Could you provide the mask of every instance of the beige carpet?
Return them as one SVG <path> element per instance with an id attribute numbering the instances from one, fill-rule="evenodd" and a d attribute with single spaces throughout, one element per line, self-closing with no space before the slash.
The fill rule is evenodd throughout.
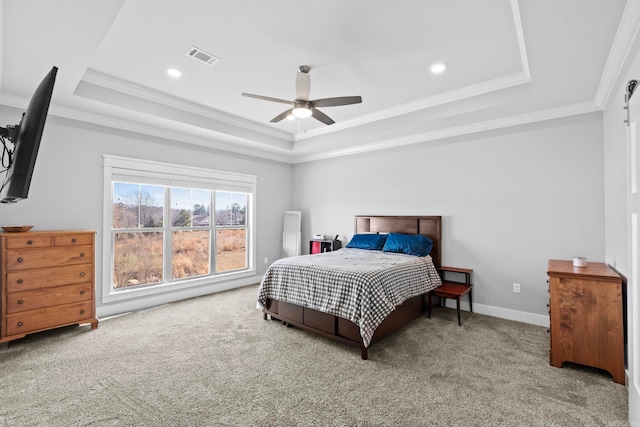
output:
<path id="1" fill-rule="evenodd" d="M 602 371 L 572 365 L 559 369 L 548 366 L 548 336 L 545 328 L 465 312 L 462 328 L 457 325 L 454 310 L 437 308 L 432 319 L 420 318 L 400 332 L 370 347 L 370 360 L 363 362 L 357 349 L 329 341 L 273 321 L 265 321 L 255 307 L 256 285 L 102 321 L 96 331 L 87 326 L 67 328 L 31 336 L 11 344 L 0 356 L 0 426 L 206 426 L 229 425 L 286 426 L 307 425 L 338 426 L 627 426 L 627 390 Z"/>

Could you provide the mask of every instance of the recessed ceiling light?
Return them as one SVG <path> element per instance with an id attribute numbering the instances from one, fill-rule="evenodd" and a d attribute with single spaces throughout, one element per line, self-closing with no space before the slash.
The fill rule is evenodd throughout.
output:
<path id="1" fill-rule="evenodd" d="M 435 74 L 440 74 L 444 72 L 448 67 L 449 64 L 445 62 L 436 62 L 429 67 L 430 71 Z"/>
<path id="2" fill-rule="evenodd" d="M 170 68 L 166 70 L 168 75 L 174 78 L 178 78 L 181 77 L 182 73 L 180 70 L 174 68 Z"/>

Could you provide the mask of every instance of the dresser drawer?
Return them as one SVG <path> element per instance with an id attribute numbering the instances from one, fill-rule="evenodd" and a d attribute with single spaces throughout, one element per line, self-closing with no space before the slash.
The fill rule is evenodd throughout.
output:
<path id="1" fill-rule="evenodd" d="M 93 245 L 80 245 L 78 246 L 62 246 L 58 247 L 54 250 L 50 248 L 22 249 L 6 250 L 6 267 L 8 271 L 20 269 L 24 269 L 54 266 L 93 263 Z"/>
<path id="2" fill-rule="evenodd" d="M 52 236 L 44 236 L 34 235 L 36 236 L 12 237 L 6 239 L 6 248 L 9 249 L 32 248 L 48 247 L 52 246 Z"/>
<path id="3" fill-rule="evenodd" d="M 53 245 L 56 246 L 87 245 L 91 245 L 93 243 L 94 233 L 83 233 L 81 234 L 68 234 L 53 236 Z"/>
<path id="4" fill-rule="evenodd" d="M 8 271 L 6 275 L 7 283 L 7 292 L 11 292 L 54 287 L 62 285 L 75 284 L 91 281 L 93 281 L 93 264 L 82 264 L 67 266 Z"/>
<path id="5" fill-rule="evenodd" d="M 82 323 L 83 320 L 87 321 L 93 318 L 93 301 L 88 300 L 82 302 L 51 307 L 11 314 L 6 315 L 6 335 L 12 335 L 23 334 L 54 327 L 62 326 L 67 324 Z"/>
<path id="6" fill-rule="evenodd" d="M 7 304 L 6 309 L 8 314 L 37 309 L 89 300 L 93 299 L 93 283 L 82 283 L 84 284 L 69 285 L 50 288 L 45 291 L 39 290 L 35 290 L 7 293 Z"/>

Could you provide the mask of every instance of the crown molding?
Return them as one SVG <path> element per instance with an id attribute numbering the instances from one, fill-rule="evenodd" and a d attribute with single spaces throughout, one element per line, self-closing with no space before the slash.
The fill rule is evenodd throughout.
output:
<path id="1" fill-rule="evenodd" d="M 204 134 L 197 135 L 193 132 L 186 132 L 167 129 L 157 124 L 148 124 L 59 105 L 52 105 L 49 113 L 55 116 L 102 126 L 119 130 L 161 138 L 268 160 L 291 164 L 297 164 L 381 150 L 395 147 L 428 142 L 454 137 L 549 120 L 602 111 L 601 105 L 596 100 L 543 110 L 458 126 L 396 138 L 391 138 L 367 144 L 310 154 L 298 154 L 293 150 L 275 147 L 252 140 L 241 138 L 218 132 L 208 131 Z M 23 98 L 1 93 L 3 101 L 1 104 L 16 108 L 24 108 L 28 101 Z"/>
<path id="2" fill-rule="evenodd" d="M 48 115 L 52 116 L 137 134 L 155 137 L 243 155 L 286 163 L 291 163 L 291 150 L 287 148 L 281 148 L 259 142 L 251 139 L 236 137 L 225 133 L 199 129 L 194 130 L 193 126 L 184 125 L 185 131 L 168 129 L 163 125 L 164 119 L 155 119 L 156 123 L 144 123 L 127 118 L 126 119 L 102 113 L 94 113 L 89 110 L 52 103 L 49 109 Z M 1 105 L 23 110 L 27 105 L 29 100 L 25 98 L 0 92 Z"/>
<path id="3" fill-rule="evenodd" d="M 616 83 L 619 78 L 625 63 L 631 53 L 632 48 L 640 30 L 640 2 L 636 1 L 627 1 L 627 2 L 610 51 L 595 95 L 595 101 L 603 108 L 607 105 L 616 87 Z"/>
<path id="4" fill-rule="evenodd" d="M 396 147 L 439 140 L 452 137 L 472 134 L 532 123 L 602 111 L 601 107 L 594 101 L 589 101 L 580 104 L 576 104 L 512 116 L 433 131 L 421 133 L 399 138 L 393 138 L 373 143 L 318 153 L 297 156 L 293 157 L 293 163 L 296 164 L 375 151 Z"/>
<path id="5" fill-rule="evenodd" d="M 524 84 L 528 84 L 531 80 L 528 72 L 520 72 L 463 88 L 427 98 L 386 109 L 350 120 L 346 120 L 333 124 L 328 127 L 307 131 L 304 135 L 299 137 L 298 140 L 306 139 L 379 121 L 446 104 L 467 99 Z"/>
<path id="6" fill-rule="evenodd" d="M 519 0 L 510 0 L 515 29 L 516 37 L 519 48 L 521 60 L 522 72 L 530 82 L 531 79 L 526 46 L 524 34 L 518 1 Z"/>
<path id="7" fill-rule="evenodd" d="M 193 132 L 167 129 L 155 124 L 145 124 L 102 114 L 97 114 L 61 106 L 53 106 L 51 113 L 56 116 L 102 126 L 128 132 L 141 134 L 203 147 L 210 149 L 215 149 L 242 155 L 287 163 L 291 163 L 290 150 L 276 147 L 253 140 L 237 137 L 224 133 L 206 130 L 198 135 Z"/>
<path id="8" fill-rule="evenodd" d="M 122 93 L 190 113 L 206 117 L 248 130 L 254 131 L 269 136 L 292 142 L 293 138 L 292 134 L 230 114 L 157 91 L 119 79 L 114 77 L 88 68 L 80 81 L 79 85 L 84 82 L 98 86 L 117 92 Z"/>

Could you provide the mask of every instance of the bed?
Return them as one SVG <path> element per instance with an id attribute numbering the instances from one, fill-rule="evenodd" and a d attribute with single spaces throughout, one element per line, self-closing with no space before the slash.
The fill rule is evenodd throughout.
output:
<path id="1" fill-rule="evenodd" d="M 286 325 L 300 328 L 360 349 L 362 359 L 367 359 L 370 345 L 403 327 L 424 313 L 426 308 L 425 295 L 441 283 L 437 270 L 440 266 L 442 231 L 440 216 L 373 216 L 357 215 L 354 220 L 354 234 L 359 235 L 371 234 L 384 235 L 391 233 L 426 236 L 433 244 L 427 257 L 350 248 L 316 255 L 305 255 L 278 260 L 270 266 L 262 280 L 258 291 L 257 306 L 262 310 L 264 319 L 280 320 Z"/>

